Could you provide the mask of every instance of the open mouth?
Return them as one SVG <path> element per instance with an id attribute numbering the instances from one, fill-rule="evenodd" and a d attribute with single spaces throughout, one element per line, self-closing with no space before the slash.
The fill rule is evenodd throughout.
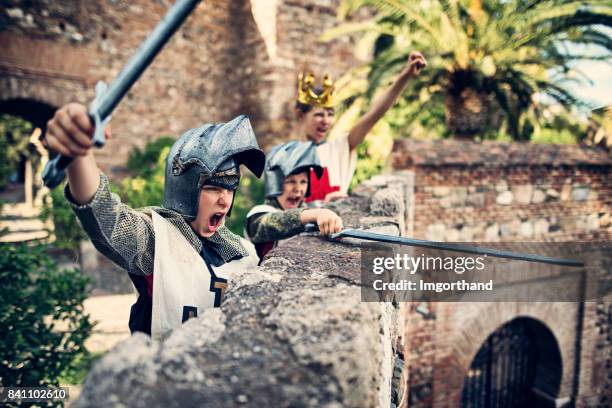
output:
<path id="1" fill-rule="evenodd" d="M 225 213 L 221 212 L 217 212 L 210 216 L 209 221 L 208 227 L 211 232 L 217 231 L 215 230 L 219 228 L 219 226 L 220 226 L 224 216 L 225 216 Z"/>
<path id="2" fill-rule="evenodd" d="M 301 197 L 288 197 L 286 201 L 287 201 L 287 205 L 291 208 L 294 208 L 298 206 L 301 200 Z"/>

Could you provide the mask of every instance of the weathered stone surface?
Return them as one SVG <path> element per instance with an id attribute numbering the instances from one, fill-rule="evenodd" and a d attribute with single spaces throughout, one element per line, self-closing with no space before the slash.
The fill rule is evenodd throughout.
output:
<path id="1" fill-rule="evenodd" d="M 526 221 L 521 223 L 520 232 L 521 235 L 526 238 L 531 238 L 533 235 L 534 231 L 532 222 L 528 221 Z"/>
<path id="2" fill-rule="evenodd" d="M 468 195 L 465 204 L 469 206 L 478 207 L 483 207 L 485 203 L 485 197 L 483 193 L 473 193 Z"/>
<path id="3" fill-rule="evenodd" d="M 535 189 L 533 192 L 532 198 L 531 201 L 532 203 L 537 204 L 544 202 L 546 198 L 546 194 L 540 189 Z"/>
<path id="4" fill-rule="evenodd" d="M 521 185 L 513 187 L 514 198 L 518 204 L 528 204 L 531 202 L 531 198 L 533 190 L 533 185 Z"/>
<path id="5" fill-rule="evenodd" d="M 571 195 L 573 200 L 576 201 L 585 201 L 589 196 L 589 194 L 590 190 L 588 186 L 577 186 L 572 189 Z"/>
<path id="6" fill-rule="evenodd" d="M 371 214 L 374 215 L 386 216 L 391 217 L 399 215 L 403 209 L 403 205 L 401 191 L 395 188 L 385 188 L 376 192 L 372 198 L 371 209 Z"/>
<path id="7" fill-rule="evenodd" d="M 438 223 L 427 226 L 427 230 L 426 235 L 426 239 L 434 241 L 444 241 L 445 239 L 445 232 L 446 228 L 444 224 Z"/>
<path id="8" fill-rule="evenodd" d="M 436 186 L 438 187 L 433 187 L 433 193 L 435 197 L 443 197 L 449 195 L 451 190 L 450 189 L 448 186 Z"/>
<path id="9" fill-rule="evenodd" d="M 514 196 L 513 198 L 513 193 L 510 191 L 504 191 L 497 195 L 496 202 L 501 205 L 508 205 L 512 203 Z"/>
<path id="10" fill-rule="evenodd" d="M 521 224 L 520 220 L 516 219 L 509 222 L 507 223 L 503 223 L 500 228 L 500 232 L 503 237 L 513 236 L 518 234 L 521 228 Z"/>
<path id="11" fill-rule="evenodd" d="M 546 199 L 550 201 L 558 199 L 560 196 L 559 192 L 556 190 L 552 188 L 550 188 L 546 190 Z"/>
<path id="12" fill-rule="evenodd" d="M 601 227 L 606 227 L 610 225 L 611 224 L 611 220 L 610 215 L 609 213 L 602 213 L 599 218 L 599 222 Z"/>
<path id="13" fill-rule="evenodd" d="M 533 225 L 533 232 L 536 236 L 540 236 L 548 233 L 550 224 L 546 219 L 540 218 L 535 221 Z"/>
<path id="14" fill-rule="evenodd" d="M 493 224 L 487 227 L 485 231 L 485 241 L 495 242 L 499 240 L 500 231 L 500 227 L 497 223 L 493 223 Z"/>

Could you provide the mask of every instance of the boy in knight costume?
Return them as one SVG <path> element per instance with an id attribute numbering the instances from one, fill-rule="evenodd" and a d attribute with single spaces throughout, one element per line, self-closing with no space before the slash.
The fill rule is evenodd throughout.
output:
<path id="1" fill-rule="evenodd" d="M 68 168 L 68 182 L 65 188 L 65 195 L 95 247 L 108 258 L 128 272 L 139 294 L 137 302 L 132 306 L 129 325 L 132 332 L 139 331 L 150 334 L 154 339 L 163 339 L 172 330 L 190 318 L 206 313 L 205 309 L 220 306 L 228 280 L 237 271 L 257 265 L 258 257 L 252 244 L 230 232 L 224 225 L 224 217 L 230 214 L 234 196 L 240 177 L 239 165 L 242 164 L 259 177 L 263 171 L 265 156 L 259 148 L 249 121 L 245 116 L 240 116 L 225 124 L 206 124 L 186 132 L 173 145 L 166 162 L 165 185 L 163 206 L 135 210 L 122 203 L 117 195 L 111 193 L 107 177 L 99 171 L 91 150 L 93 128 L 84 105 L 70 104 L 58 110 L 48 125 L 45 141 L 49 148 L 74 159 Z"/>
<path id="2" fill-rule="evenodd" d="M 305 76 L 300 74 L 298 80 L 298 96 L 295 108 L 297 117 L 297 135 L 300 140 L 310 141 L 316 145 L 317 153 L 323 168 L 323 173 L 320 179 L 311 178 L 311 194 L 306 201 L 324 200 L 326 202 L 345 197 L 356 167 L 357 157 L 356 149 L 376 123 L 388 110 L 406 87 L 410 79 L 416 77 L 427 64 L 421 52 L 411 52 L 406 65 L 389 89 L 378 98 L 366 114 L 360 118 L 348 133 L 329 141 L 324 141 L 330 130 L 334 119 L 334 104 L 333 100 L 334 86 L 328 75 L 324 77 L 322 87 L 316 86 L 314 75 L 311 73 Z"/>
<path id="3" fill-rule="evenodd" d="M 305 209 L 304 201 L 310 194 L 310 187 L 313 178 L 321 176 L 323 170 L 316 152 L 316 146 L 310 142 L 297 142 L 293 141 L 274 147 L 268 155 L 264 175 L 266 204 L 255 206 L 247 215 L 245 234 L 254 244 L 258 254 L 261 258 L 276 245 L 278 240 L 285 239 L 303 232 L 306 224 L 316 224 L 321 234 L 326 235 L 342 231 L 342 219 L 332 211 L 327 209 Z"/>

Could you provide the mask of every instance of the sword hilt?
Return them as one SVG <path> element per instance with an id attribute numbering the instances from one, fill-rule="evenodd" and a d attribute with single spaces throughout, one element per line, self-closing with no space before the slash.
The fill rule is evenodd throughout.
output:
<path id="1" fill-rule="evenodd" d="M 107 85 L 102 81 L 98 81 L 95 88 L 96 92 L 96 96 L 90 105 L 89 112 L 90 119 L 95 127 L 93 139 L 94 147 L 101 148 L 105 143 L 104 131 L 106 124 L 110 121 L 112 114 L 105 118 L 101 118 L 98 107 L 100 102 L 107 90 Z M 51 189 L 55 188 L 62 182 L 65 177 L 65 170 L 73 160 L 73 157 L 66 156 L 59 154 L 53 159 L 47 162 L 42 173 L 42 177 L 44 185 Z"/>

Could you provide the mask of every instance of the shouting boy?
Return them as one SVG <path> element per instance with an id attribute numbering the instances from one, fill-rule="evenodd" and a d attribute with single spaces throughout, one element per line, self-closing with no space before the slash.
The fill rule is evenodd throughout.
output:
<path id="1" fill-rule="evenodd" d="M 239 270 L 257 265 L 257 256 L 252 244 L 230 232 L 224 225 L 224 218 L 230 214 L 235 192 L 240 179 L 239 165 L 242 164 L 259 177 L 264 169 L 265 155 L 259 148 L 248 118 L 240 116 L 225 124 L 206 124 L 186 132 L 173 145 L 166 161 L 164 198 L 162 206 L 135 210 L 120 201 L 119 197 L 111 192 L 107 177 L 98 170 L 91 148 L 93 128 L 85 106 L 78 104 L 68 104 L 57 111 L 48 124 L 44 141 L 49 148 L 74 159 L 67 170 L 68 182 L 65 188 L 65 195 L 95 247 L 113 262 L 127 271 L 139 294 L 137 302 L 132 306 L 129 325 L 132 332 L 139 331 L 150 334 L 155 339 L 163 339 L 172 330 L 188 319 L 205 313 L 205 309 L 220 306 L 228 280 Z"/>

